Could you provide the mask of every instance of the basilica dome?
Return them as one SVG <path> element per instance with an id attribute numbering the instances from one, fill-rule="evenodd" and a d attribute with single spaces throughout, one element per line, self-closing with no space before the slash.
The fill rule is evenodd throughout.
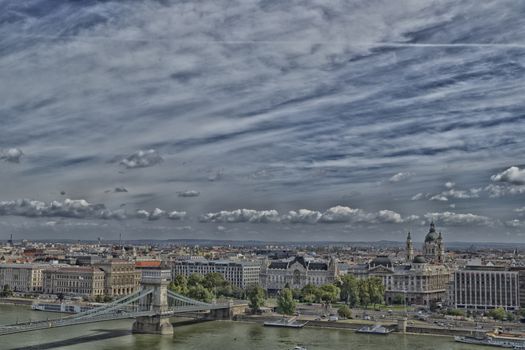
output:
<path id="1" fill-rule="evenodd" d="M 439 236 L 438 232 L 436 232 L 434 222 L 431 222 L 429 231 L 425 237 L 425 242 L 434 242 L 438 240 Z"/>

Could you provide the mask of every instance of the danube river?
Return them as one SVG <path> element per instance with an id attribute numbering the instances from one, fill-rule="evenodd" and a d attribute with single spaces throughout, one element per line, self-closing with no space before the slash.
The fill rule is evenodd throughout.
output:
<path id="1" fill-rule="evenodd" d="M 305 328 L 300 330 L 264 327 L 258 324 L 218 321 L 176 327 L 174 337 L 146 335 L 131 335 L 130 330 L 132 321 L 113 321 L 24 333 L 0 337 L 0 350 L 23 349 L 111 350 L 210 350 L 218 349 L 233 350 L 288 350 L 299 344 L 310 350 L 351 349 L 392 350 L 401 349 L 405 350 L 440 349 L 446 350 L 463 349 L 480 349 L 478 347 L 455 343 L 448 337 L 439 337 L 391 334 L 386 336 L 360 335 L 348 330 L 319 329 Z M 24 321 L 59 317 L 61 315 L 32 311 L 26 307 L 18 306 L 0 305 L 0 324 L 13 323 L 17 321 Z"/>

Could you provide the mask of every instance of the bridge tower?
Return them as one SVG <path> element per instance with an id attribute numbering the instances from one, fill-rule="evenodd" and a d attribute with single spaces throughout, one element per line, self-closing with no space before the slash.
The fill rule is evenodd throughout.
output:
<path id="1" fill-rule="evenodd" d="M 140 302 L 141 309 L 155 311 L 155 316 L 141 316 L 136 318 L 132 328 L 133 333 L 173 335 L 173 328 L 168 315 L 164 316 L 168 310 L 168 292 L 167 287 L 171 278 L 171 270 L 156 268 L 154 269 L 142 269 L 142 279 L 141 283 L 144 289 L 152 289 L 153 293 L 150 294 Z"/>

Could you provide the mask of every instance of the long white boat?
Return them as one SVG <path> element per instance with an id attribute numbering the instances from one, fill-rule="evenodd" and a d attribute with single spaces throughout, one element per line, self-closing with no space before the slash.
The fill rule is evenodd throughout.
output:
<path id="1" fill-rule="evenodd" d="M 284 318 L 274 321 L 268 321 L 264 322 L 264 326 L 278 327 L 297 328 L 303 328 L 308 322 L 309 321 L 302 322 L 298 322 L 295 317 L 294 318 L 288 319 Z"/>
<path id="2" fill-rule="evenodd" d="M 71 314 L 83 312 L 89 310 L 93 308 L 93 306 L 85 305 L 80 305 L 61 303 L 39 303 L 31 305 L 32 310 L 39 311 L 53 312 L 62 313 L 71 313 Z"/>
<path id="3" fill-rule="evenodd" d="M 492 332 L 487 332 L 484 337 L 459 336 L 455 336 L 454 339 L 457 342 L 472 344 L 491 346 L 504 348 L 519 349 L 525 349 L 525 334 L 517 333 L 506 333 L 497 328 L 497 329 Z"/>

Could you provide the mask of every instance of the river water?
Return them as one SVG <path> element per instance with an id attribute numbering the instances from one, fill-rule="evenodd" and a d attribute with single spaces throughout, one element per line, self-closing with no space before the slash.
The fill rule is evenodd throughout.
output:
<path id="1" fill-rule="evenodd" d="M 24 333 L 0 337 L 0 350 L 60 349 L 69 350 L 213 350 L 288 350 L 299 344 L 310 350 L 338 350 L 349 349 L 392 350 L 396 349 L 407 350 L 440 349 L 444 350 L 479 349 L 479 347 L 456 343 L 450 337 L 440 337 L 391 334 L 387 336 L 361 335 L 348 330 L 319 329 L 305 328 L 299 330 L 263 327 L 262 325 L 223 321 L 216 321 L 176 327 L 174 336 L 134 335 L 130 333 L 132 321 L 124 320 L 82 325 Z M 61 314 L 52 314 L 34 311 L 21 306 L 0 305 L 0 324 L 14 323 L 18 320 L 25 321 L 59 317 Z"/>

